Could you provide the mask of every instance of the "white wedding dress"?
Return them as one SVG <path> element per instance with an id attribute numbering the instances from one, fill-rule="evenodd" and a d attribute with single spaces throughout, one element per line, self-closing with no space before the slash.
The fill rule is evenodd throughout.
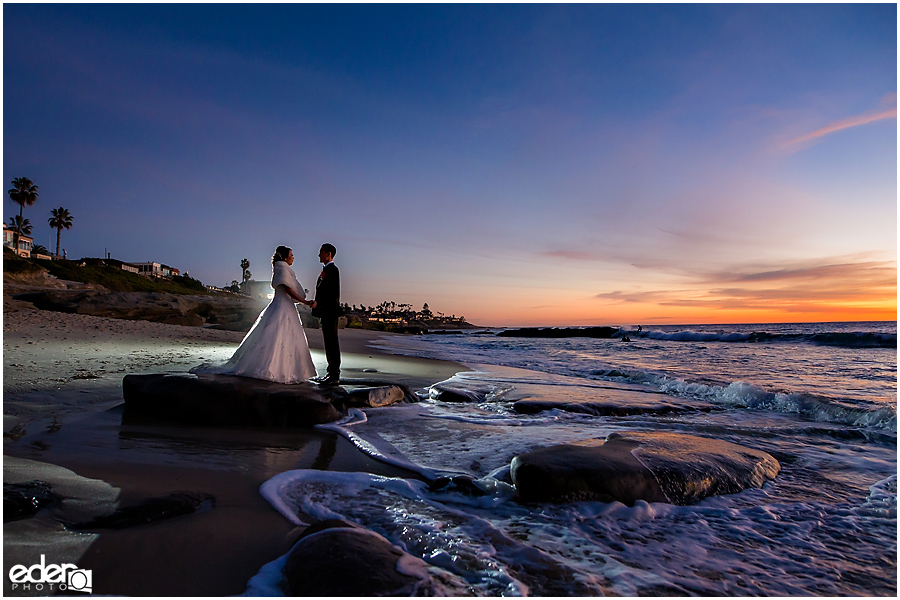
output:
<path id="1" fill-rule="evenodd" d="M 231 358 L 222 365 L 205 364 L 191 369 L 191 373 L 211 373 L 243 376 L 286 384 L 305 382 L 316 374 L 305 333 L 294 300 L 284 288 L 289 287 L 304 300 L 306 295 L 290 266 L 285 261 L 274 262 L 272 286 L 275 290 L 273 299 L 261 313 Z"/>

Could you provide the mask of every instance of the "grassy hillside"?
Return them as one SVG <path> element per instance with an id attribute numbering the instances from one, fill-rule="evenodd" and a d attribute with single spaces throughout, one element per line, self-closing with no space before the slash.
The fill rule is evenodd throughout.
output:
<path id="1" fill-rule="evenodd" d="M 197 294 L 208 293 L 200 281 L 187 277 L 176 277 L 171 280 L 152 280 L 146 277 L 125 271 L 117 267 L 98 265 L 79 266 L 82 261 L 52 261 L 20 258 L 8 249 L 4 247 L 3 260 L 3 274 L 21 274 L 38 273 L 44 271 L 60 279 L 101 285 L 112 291 L 166 292 L 180 294 Z"/>

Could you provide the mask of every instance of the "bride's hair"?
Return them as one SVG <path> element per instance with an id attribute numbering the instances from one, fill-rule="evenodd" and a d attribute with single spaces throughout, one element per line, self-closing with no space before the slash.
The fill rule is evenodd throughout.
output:
<path id="1" fill-rule="evenodd" d="M 282 261 L 286 261 L 288 256 L 291 251 L 291 248 L 284 246 L 278 246 L 272 258 L 273 265 L 277 262 Z"/>

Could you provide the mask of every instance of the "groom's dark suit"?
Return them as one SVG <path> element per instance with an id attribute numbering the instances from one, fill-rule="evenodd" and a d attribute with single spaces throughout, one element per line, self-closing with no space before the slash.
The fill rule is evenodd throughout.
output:
<path id="1" fill-rule="evenodd" d="M 316 283 L 316 291 L 315 298 L 316 306 L 312 311 L 312 315 L 320 318 L 327 362 L 327 376 L 338 378 L 340 374 L 341 358 L 337 331 L 339 318 L 343 313 L 340 303 L 340 277 L 338 267 L 331 261 L 323 269 Z"/>

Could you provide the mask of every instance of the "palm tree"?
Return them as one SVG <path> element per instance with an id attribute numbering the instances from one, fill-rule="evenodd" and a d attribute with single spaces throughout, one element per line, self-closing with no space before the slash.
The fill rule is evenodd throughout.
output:
<path id="1" fill-rule="evenodd" d="M 240 265 L 242 269 L 242 281 L 247 281 L 250 276 L 248 271 L 250 264 L 249 259 L 243 258 L 241 261 Z"/>
<path id="2" fill-rule="evenodd" d="M 61 232 L 63 228 L 70 229 L 73 224 L 73 219 L 68 210 L 62 207 L 51 210 L 51 218 L 47 220 L 51 228 L 57 228 L 56 256 L 58 257 L 59 255 Z"/>
<path id="3" fill-rule="evenodd" d="M 11 225 L 18 233 L 30 236 L 32 229 L 29 219 L 16 215 L 10 218 Z"/>
<path id="4" fill-rule="evenodd" d="M 7 191 L 11 199 L 20 206 L 19 220 L 22 220 L 24 205 L 32 206 L 38 197 L 37 188 L 32 181 L 27 178 L 22 177 L 13 179 L 12 184 L 14 187 Z M 17 229 L 15 244 L 18 248 L 18 237 L 23 233 L 28 236 L 31 233 Z"/>
<path id="5" fill-rule="evenodd" d="M 27 178 L 22 177 L 16 178 L 11 182 L 14 187 L 7 191 L 11 199 L 16 203 L 20 205 L 20 212 L 19 216 L 22 217 L 24 205 L 32 206 L 38 197 L 37 190 L 38 186 L 34 185 L 32 181 Z"/>
<path id="6" fill-rule="evenodd" d="M 14 243 L 14 248 L 18 254 L 19 246 L 19 239 L 21 235 L 31 236 L 32 226 L 27 218 L 23 219 L 20 215 L 16 215 L 10 218 L 10 225 L 16 232 Z"/>

